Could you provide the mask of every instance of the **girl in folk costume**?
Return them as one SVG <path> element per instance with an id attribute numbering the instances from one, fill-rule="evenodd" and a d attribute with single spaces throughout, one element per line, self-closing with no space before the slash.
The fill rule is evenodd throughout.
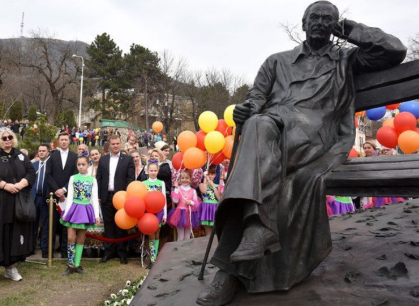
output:
<path id="1" fill-rule="evenodd" d="M 202 201 L 200 209 L 200 215 L 201 225 L 203 225 L 206 236 L 208 236 L 211 234 L 211 230 L 214 224 L 215 212 L 222 193 L 224 189 L 224 174 L 220 174 L 220 184 L 216 184 L 213 182 L 216 176 L 216 166 L 212 164 L 204 174 L 204 183 L 199 184 L 199 188 L 202 194 Z"/>
<path id="2" fill-rule="evenodd" d="M 158 180 L 157 175 L 159 171 L 158 160 L 149 160 L 147 167 L 149 177 L 150 178 L 142 182 L 146 185 L 148 192 L 157 190 L 161 192 L 165 195 L 166 191 L 166 187 L 164 181 Z M 151 262 L 154 263 L 158 253 L 160 227 L 166 223 L 167 217 L 167 202 L 165 202 L 164 209 L 157 213 L 156 215 L 159 221 L 159 227 L 155 234 L 149 235 L 149 244 L 151 256 Z"/>
<path id="3" fill-rule="evenodd" d="M 75 272 L 80 274 L 84 273 L 83 269 L 80 264 L 86 232 L 88 228 L 91 228 L 100 223 L 99 213 L 98 190 L 96 179 L 88 174 L 89 161 L 87 156 L 79 156 L 77 160 L 77 168 L 80 173 L 70 177 L 68 194 L 65 200 L 65 208 L 59 221 L 68 228 L 68 243 L 67 247 L 69 263 L 67 269 L 63 274 L 64 277 Z"/>
<path id="4" fill-rule="evenodd" d="M 173 202 L 177 204 L 177 207 L 169 212 L 168 220 L 168 224 L 177 228 L 178 241 L 190 239 L 192 228 L 199 226 L 199 220 L 197 214 L 192 214 L 192 206 L 196 212 L 200 203 L 195 189 L 191 188 L 191 184 L 192 174 L 187 168 L 181 172 L 180 177 L 181 184 L 180 188 L 177 181 L 175 181 L 175 189 L 171 193 Z"/>

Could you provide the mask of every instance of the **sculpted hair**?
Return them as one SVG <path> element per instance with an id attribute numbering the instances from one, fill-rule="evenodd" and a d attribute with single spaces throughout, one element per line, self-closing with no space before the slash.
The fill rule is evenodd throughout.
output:
<path id="1" fill-rule="evenodd" d="M 311 7 L 317 4 L 326 4 L 331 5 L 334 9 L 336 16 L 335 15 L 337 22 L 339 19 L 339 11 L 337 7 L 332 3 L 328 1 L 316 1 L 308 6 L 305 11 L 302 20 L 303 30 L 306 31 L 304 30 L 305 26 L 306 20 L 310 11 Z"/>

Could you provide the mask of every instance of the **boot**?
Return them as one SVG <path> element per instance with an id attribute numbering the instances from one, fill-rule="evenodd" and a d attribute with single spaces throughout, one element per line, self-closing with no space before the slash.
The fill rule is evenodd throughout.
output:
<path id="1" fill-rule="evenodd" d="M 156 250 L 155 246 L 156 246 L 155 240 L 151 240 L 149 241 L 150 253 L 150 257 L 151 263 L 154 263 L 156 259 Z"/>

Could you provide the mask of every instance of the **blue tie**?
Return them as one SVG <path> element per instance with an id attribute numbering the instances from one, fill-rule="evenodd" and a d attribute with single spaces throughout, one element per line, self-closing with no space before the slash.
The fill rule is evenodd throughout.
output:
<path id="1" fill-rule="evenodd" d="M 41 161 L 40 164 L 40 169 L 38 175 L 37 190 L 37 194 L 43 194 L 43 186 L 44 174 L 44 170 L 43 161 Z"/>

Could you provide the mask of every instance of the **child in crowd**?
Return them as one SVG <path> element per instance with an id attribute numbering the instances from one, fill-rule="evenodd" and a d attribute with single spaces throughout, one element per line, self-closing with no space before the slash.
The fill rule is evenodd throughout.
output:
<path id="1" fill-rule="evenodd" d="M 149 178 L 143 182 L 147 187 L 148 192 L 152 191 L 157 190 L 161 192 L 165 195 L 166 191 L 165 183 L 162 181 L 157 179 L 157 175 L 159 171 L 158 160 L 150 160 L 147 166 L 147 170 Z M 163 210 L 157 213 L 156 215 L 159 221 L 159 227 L 155 234 L 149 235 L 149 244 L 151 256 L 151 263 L 154 263 L 156 258 L 158 254 L 159 241 L 160 227 L 166 223 L 167 215 L 167 202 L 166 202 Z"/>
<path id="2" fill-rule="evenodd" d="M 347 196 L 327 196 L 327 201 L 326 199 L 327 205 L 331 210 L 331 214 L 329 214 L 329 210 L 327 215 L 335 215 L 342 214 L 352 212 L 356 210 L 356 209 L 355 205 L 354 205 L 351 197 Z"/>
<path id="3" fill-rule="evenodd" d="M 67 247 L 69 263 L 67 268 L 63 275 L 66 276 L 75 272 L 81 274 L 85 273 L 80 265 L 87 228 L 91 228 L 100 223 L 99 213 L 98 186 L 95 178 L 88 174 L 89 160 L 87 156 L 79 156 L 77 159 L 77 168 L 80 173 L 70 177 L 68 194 L 65 200 L 65 207 L 61 217 L 60 221 L 64 226 L 68 227 L 68 242 Z"/>
<path id="4" fill-rule="evenodd" d="M 191 188 L 192 172 L 185 168 L 180 174 L 181 187 L 176 180 L 175 183 L 175 188 L 171 194 L 173 202 L 177 204 L 176 208 L 171 210 L 168 217 L 168 224 L 176 228 L 177 230 L 178 241 L 190 239 L 192 228 L 199 226 L 199 220 L 197 214 L 192 214 L 192 206 L 194 211 L 197 211 L 199 204 L 198 196 L 195 189 Z"/>
<path id="5" fill-rule="evenodd" d="M 216 176 L 216 165 L 211 165 L 208 169 L 208 171 L 204 172 L 204 179 L 203 183 L 199 184 L 199 188 L 202 194 L 202 200 L 200 211 L 200 215 L 201 225 L 203 225 L 206 236 L 210 236 L 212 227 L 214 224 L 215 212 L 222 193 L 224 189 L 224 175 L 220 175 L 220 184 L 216 184 L 213 182 Z"/>

